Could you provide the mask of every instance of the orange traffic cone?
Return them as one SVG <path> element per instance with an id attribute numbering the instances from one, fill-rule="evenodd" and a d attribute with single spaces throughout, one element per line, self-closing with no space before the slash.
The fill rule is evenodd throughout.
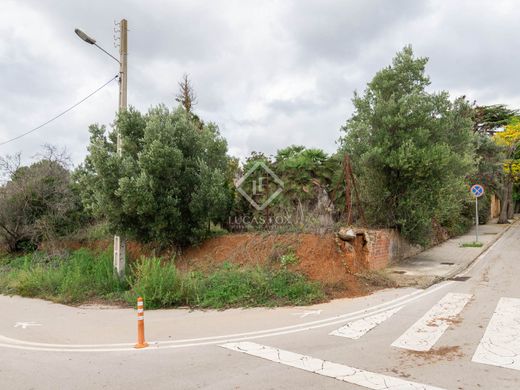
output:
<path id="1" fill-rule="evenodd" d="M 147 344 L 145 340 L 144 327 L 144 305 L 143 300 L 140 296 L 137 300 L 138 323 L 137 328 L 138 332 L 137 343 L 134 348 L 144 348 L 148 346 L 148 342 Z"/>

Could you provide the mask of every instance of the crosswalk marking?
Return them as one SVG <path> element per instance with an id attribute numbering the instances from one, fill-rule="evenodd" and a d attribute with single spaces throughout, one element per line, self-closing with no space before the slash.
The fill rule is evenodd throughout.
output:
<path id="1" fill-rule="evenodd" d="M 472 359 L 473 362 L 481 363 L 518 370 L 520 370 L 520 299 L 510 298 L 501 298 L 499 301 L 494 313 Z"/>
<path id="2" fill-rule="evenodd" d="M 355 321 L 349 322 L 344 326 L 338 329 L 331 332 L 330 335 L 332 335 L 354 339 L 358 339 L 377 326 L 391 317 L 403 307 L 399 307 L 394 309 L 390 310 Z"/>
<path id="3" fill-rule="evenodd" d="M 429 351 L 440 338 L 471 298 L 472 294 L 453 293 L 449 293 L 444 297 L 392 344 L 392 346 L 405 349 L 417 351 Z"/>
<path id="4" fill-rule="evenodd" d="M 299 354 L 279 349 L 250 342 L 240 342 L 220 345 L 227 349 L 247 354 L 314 373 L 371 389 L 379 390 L 384 389 L 409 390 L 443 390 L 437 387 L 422 384 L 371 372 Z"/>

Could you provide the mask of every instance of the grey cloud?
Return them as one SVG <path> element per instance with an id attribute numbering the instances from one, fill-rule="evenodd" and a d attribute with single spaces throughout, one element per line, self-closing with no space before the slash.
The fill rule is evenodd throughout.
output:
<path id="1" fill-rule="evenodd" d="M 113 45 L 113 21 L 126 17 L 129 22 L 129 103 L 142 110 L 161 102 L 174 107 L 178 80 L 186 72 L 190 74 L 198 96 L 197 111 L 204 120 L 217 122 L 233 153 L 244 158 L 252 149 L 272 154 L 291 143 L 323 148 L 329 153 L 335 150 L 340 128 L 352 111 L 350 100 L 354 90 L 362 90 L 377 70 L 389 64 L 395 52 L 410 42 L 418 55 L 431 57 L 427 70 L 432 79 L 432 89 L 448 89 L 453 95 L 464 94 L 481 102 L 520 105 L 516 65 L 518 61 L 516 22 L 520 12 L 514 1 L 423 1 L 407 0 L 385 1 L 302 0 L 247 2 L 238 0 L 202 1 L 102 1 L 4 0 L 0 23 L 0 142 L 36 126 L 89 93 L 117 72 L 117 64 L 95 48 L 80 41 L 72 31 L 80 26 L 110 52 L 117 53 Z M 111 124 L 117 107 L 117 87 L 115 83 L 59 120 L 22 140 L 0 147 L 0 155 L 23 151 L 29 158 L 45 143 L 67 146 L 76 164 L 84 158 L 88 141 L 88 125 L 95 122 Z"/>
<path id="2" fill-rule="evenodd" d="M 292 2 L 292 6 L 287 11 L 286 16 L 288 21 L 287 28 L 293 38 L 294 43 L 300 47 L 301 56 L 310 61 L 324 59 L 334 61 L 352 61 L 357 57 L 358 53 L 368 46 L 372 40 L 395 29 L 402 29 L 404 25 L 416 19 L 429 10 L 428 3 L 423 1 L 409 0 L 396 0 L 392 1 L 378 0 L 361 1 L 351 0 L 330 0 L 320 1 L 305 0 Z"/>

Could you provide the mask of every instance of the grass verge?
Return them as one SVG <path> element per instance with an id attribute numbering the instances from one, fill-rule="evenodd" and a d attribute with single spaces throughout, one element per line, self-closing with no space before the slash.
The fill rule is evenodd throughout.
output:
<path id="1" fill-rule="evenodd" d="M 483 243 L 479 242 L 472 242 L 468 243 L 464 243 L 460 246 L 463 247 L 482 247 L 483 245 Z"/>
<path id="2" fill-rule="evenodd" d="M 138 296 L 142 296 L 146 303 L 147 308 L 161 308 L 182 306 L 217 308 L 259 306 L 304 305 L 322 301 L 326 297 L 320 283 L 308 281 L 305 276 L 288 270 L 284 267 L 279 269 L 268 267 L 240 267 L 226 263 L 206 275 L 199 272 L 180 272 L 171 261 L 165 262 L 157 258 L 143 258 L 131 265 L 126 280 L 122 281 L 113 275 L 111 253 L 96 254 L 88 250 L 82 249 L 65 256 L 50 256 L 37 252 L 25 256 L 13 258 L 4 258 L 0 260 L 0 293 L 42 298 L 62 303 L 75 304 L 96 300 L 117 303 L 125 302 L 129 305 L 134 305 Z"/>

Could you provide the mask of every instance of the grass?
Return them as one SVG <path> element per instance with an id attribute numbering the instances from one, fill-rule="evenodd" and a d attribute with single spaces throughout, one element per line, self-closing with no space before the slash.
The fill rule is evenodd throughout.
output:
<path id="1" fill-rule="evenodd" d="M 0 293 L 42 298 L 62 303 L 75 304 L 96 300 L 134 305 L 138 296 L 143 296 L 147 308 L 162 308 L 188 305 L 192 307 L 211 308 L 292 305 L 303 305 L 322 301 L 325 297 L 322 287 L 319 283 L 308 281 L 303 275 L 290 271 L 285 267 L 278 268 L 264 267 L 239 267 L 226 262 L 207 275 L 197 272 L 180 272 L 172 261 L 166 261 L 156 258 L 143 258 L 131 265 L 126 280 L 122 281 L 113 275 L 111 253 L 107 252 L 98 254 L 82 248 L 68 255 L 50 256 L 37 252 L 26 256 L 0 259 Z"/>
<path id="2" fill-rule="evenodd" d="M 460 246 L 463 247 L 482 247 L 483 245 L 483 243 L 479 242 L 472 242 L 468 243 L 464 243 Z"/>
<path id="3" fill-rule="evenodd" d="M 94 298 L 103 299 L 120 298 L 127 285 L 113 275 L 111 255 L 107 252 L 94 257 L 89 250 L 81 249 L 68 256 L 48 256 L 40 252 L 36 252 L 32 254 L 3 261 L 0 270 L 0 292 L 7 294 L 16 294 L 28 297 L 37 297 L 51 300 L 62 303 L 78 303 L 90 300 Z"/>

